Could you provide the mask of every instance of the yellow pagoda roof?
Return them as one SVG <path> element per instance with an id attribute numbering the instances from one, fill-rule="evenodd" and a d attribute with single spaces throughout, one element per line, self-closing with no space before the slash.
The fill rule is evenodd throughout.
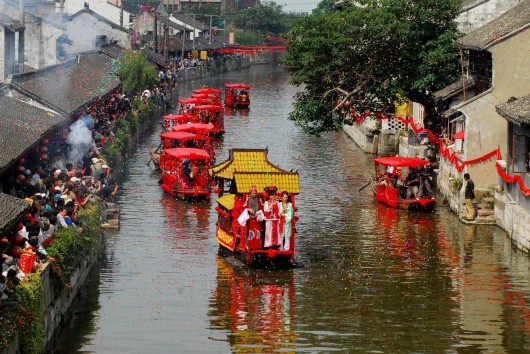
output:
<path id="1" fill-rule="evenodd" d="M 223 207 L 228 210 L 232 210 L 234 206 L 235 201 L 234 199 L 235 195 L 233 194 L 229 194 L 225 195 L 216 199 L 217 203 Z"/>
<path id="2" fill-rule="evenodd" d="M 255 185 L 259 193 L 269 186 L 275 186 L 278 188 L 278 192 L 286 191 L 294 194 L 298 194 L 300 190 L 299 185 L 299 176 L 297 172 L 235 172 L 234 177 L 235 184 L 238 193 L 248 193 L 251 186 Z"/>
<path id="3" fill-rule="evenodd" d="M 276 166 L 267 160 L 268 149 L 231 149 L 229 155 L 229 159 L 209 169 L 211 176 L 232 180 L 235 172 L 287 172 Z"/>

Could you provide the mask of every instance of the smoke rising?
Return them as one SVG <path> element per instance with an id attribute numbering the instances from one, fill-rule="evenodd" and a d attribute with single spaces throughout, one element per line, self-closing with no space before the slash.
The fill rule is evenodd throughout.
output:
<path id="1" fill-rule="evenodd" d="M 93 120 L 90 116 L 86 115 L 75 122 L 70 128 L 70 132 L 67 141 L 68 145 L 69 143 L 70 149 L 67 158 L 69 162 L 75 164 L 79 163 L 84 155 L 88 152 L 91 147 L 92 143 L 92 133 L 89 127 L 93 124 Z"/>

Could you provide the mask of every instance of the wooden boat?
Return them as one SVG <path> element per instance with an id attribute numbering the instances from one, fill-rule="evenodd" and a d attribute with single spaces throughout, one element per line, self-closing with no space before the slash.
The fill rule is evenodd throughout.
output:
<path id="1" fill-rule="evenodd" d="M 189 124 L 185 124 L 173 126 L 172 131 L 177 132 L 187 132 L 204 135 L 209 136 L 214 136 L 214 128 L 213 124 L 193 123 L 187 123 Z"/>
<path id="2" fill-rule="evenodd" d="M 215 153 L 210 136 L 195 133 L 185 132 L 168 132 L 160 134 L 161 141 L 162 153 L 159 158 L 159 165 L 161 170 L 164 163 L 164 153 L 166 149 L 181 147 L 194 148 L 203 149 L 207 151 L 210 157 L 210 162 L 215 161 Z"/>
<path id="3" fill-rule="evenodd" d="M 388 157 L 383 157 L 374 159 L 376 175 L 370 182 L 377 201 L 394 208 L 412 211 L 421 211 L 430 212 L 434 209 L 436 202 L 434 197 L 423 197 L 407 199 L 407 186 L 404 185 L 406 175 L 413 169 L 426 166 L 429 163 L 423 159 L 415 157 L 407 157 L 392 156 Z"/>
<path id="4" fill-rule="evenodd" d="M 221 100 L 220 96 L 212 95 L 214 94 L 202 93 L 193 93 L 191 96 L 191 98 L 196 98 L 209 101 L 214 105 L 221 105 Z"/>
<path id="5" fill-rule="evenodd" d="M 299 193 L 299 177 L 297 172 L 291 172 L 283 170 L 269 162 L 267 158 L 268 149 L 231 149 L 229 159 L 218 165 L 211 168 L 210 173 L 218 186 L 215 190 L 219 195 L 217 203 L 218 220 L 216 234 L 216 239 L 222 249 L 250 266 L 280 268 L 294 265 L 296 223 L 297 217 L 294 213 L 296 209 L 295 195 Z M 269 218 L 260 222 L 259 211 L 255 213 L 256 217 L 251 217 L 245 222 L 245 214 L 249 212 L 245 206 L 250 197 L 258 199 L 258 205 L 265 206 L 265 201 L 263 197 L 268 197 L 271 193 L 261 197 L 255 191 L 264 191 L 272 189 L 272 195 L 279 196 L 282 191 L 286 191 L 292 204 L 293 214 L 290 221 L 280 215 L 279 219 L 265 211 L 263 215 Z M 267 239 L 267 227 L 274 232 L 278 231 L 288 223 L 292 230 L 290 238 L 281 245 L 281 238 L 275 239 L 275 235 Z M 280 208 L 278 204 L 272 208 Z"/>
<path id="6" fill-rule="evenodd" d="M 222 94 L 222 92 L 220 89 L 210 88 L 205 88 L 197 89 L 193 90 L 194 95 L 195 94 L 209 94 L 214 95 L 220 98 Z"/>
<path id="7" fill-rule="evenodd" d="M 250 98 L 249 96 L 250 86 L 242 84 L 236 83 L 225 84 L 225 105 L 236 108 L 248 108 L 250 105 Z"/>
<path id="8" fill-rule="evenodd" d="M 195 120 L 196 122 L 206 124 L 211 124 L 214 126 L 213 133 L 216 135 L 221 135 L 225 133 L 224 124 L 224 111 L 223 107 L 215 105 L 197 105 L 194 107 L 196 116 Z"/>
<path id="9" fill-rule="evenodd" d="M 173 127 L 179 125 L 189 123 L 192 118 L 192 117 L 185 113 L 183 114 L 174 114 L 166 115 L 162 116 L 162 125 L 165 131 L 171 131 Z"/>
<path id="10" fill-rule="evenodd" d="M 194 116 L 194 107 L 197 105 L 207 105 L 212 104 L 211 100 L 199 98 L 195 97 L 196 98 L 183 98 L 178 100 L 179 108 L 178 114 L 187 114 L 191 116 Z"/>
<path id="11" fill-rule="evenodd" d="M 209 163 L 210 157 L 206 150 L 194 148 L 173 148 L 164 150 L 165 157 L 162 169 L 161 184 L 161 188 L 170 195 L 182 199 L 209 199 L 211 188 L 211 178 L 209 174 Z"/>

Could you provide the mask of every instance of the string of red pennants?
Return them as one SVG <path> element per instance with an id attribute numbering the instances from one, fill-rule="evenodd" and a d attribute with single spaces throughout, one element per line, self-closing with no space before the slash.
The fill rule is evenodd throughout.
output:
<path id="1" fill-rule="evenodd" d="M 219 53 L 240 54 L 247 54 L 270 53 L 281 53 L 286 51 L 286 46 L 277 45 L 275 46 L 270 46 L 248 45 L 239 45 L 241 46 L 236 46 L 218 49 L 213 51 Z"/>
<path id="2" fill-rule="evenodd" d="M 451 152 L 442 140 L 439 140 L 429 129 L 416 127 L 413 117 L 405 118 L 398 116 L 392 117 L 407 125 L 409 125 L 416 134 L 427 132 L 432 145 L 437 144 L 439 145 L 441 155 L 454 165 L 458 172 L 462 172 L 465 166 L 484 162 L 493 158 L 497 160 L 501 160 L 501 153 L 500 148 L 495 149 L 488 153 L 477 158 L 461 162 L 458 158 L 455 152 Z M 498 175 L 507 183 L 511 184 L 517 182 L 522 193 L 526 196 L 530 196 L 530 188 L 526 187 L 520 175 L 509 176 L 501 165 L 497 161 L 496 166 Z M 367 115 L 373 114 L 380 120 L 386 120 L 390 118 L 383 116 L 379 113 L 372 113 L 369 111 L 365 111 L 365 114 L 355 119 L 355 124 L 360 124 L 365 119 Z M 355 112 L 352 111 L 355 117 Z"/>

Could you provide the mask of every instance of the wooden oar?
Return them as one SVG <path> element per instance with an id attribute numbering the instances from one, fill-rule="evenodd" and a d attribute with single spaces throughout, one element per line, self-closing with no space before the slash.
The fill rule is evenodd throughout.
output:
<path id="1" fill-rule="evenodd" d="M 359 193 L 361 191 L 371 184 L 371 181 L 370 181 L 362 187 L 358 189 Z"/>

